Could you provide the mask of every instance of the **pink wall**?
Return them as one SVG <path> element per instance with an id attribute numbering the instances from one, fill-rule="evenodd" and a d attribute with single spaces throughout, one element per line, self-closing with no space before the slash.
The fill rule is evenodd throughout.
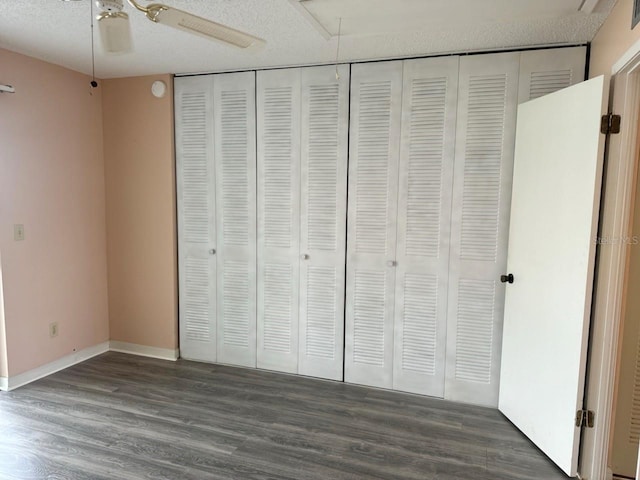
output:
<path id="1" fill-rule="evenodd" d="M 0 81 L 14 85 L 17 94 L 1 94 L 0 101 L 0 244 L 4 290 L 8 375 L 16 375 L 82 349 L 109 340 L 106 270 L 105 197 L 102 131 L 102 105 L 100 88 L 90 96 L 88 76 L 28 57 L 0 49 Z M 18 223 L 25 225 L 25 242 L 13 241 L 13 225 Z M 59 336 L 49 339 L 50 322 L 59 322 Z"/>
<path id="2" fill-rule="evenodd" d="M 103 95 L 107 213 L 108 277 L 111 340 L 175 350 L 178 344 L 177 281 L 173 112 L 172 78 L 168 75 L 107 80 L 103 82 Z M 151 95 L 151 86 L 154 80 L 163 80 L 169 88 L 164 98 L 158 99 Z"/>
<path id="3" fill-rule="evenodd" d="M 612 67 L 629 48 L 640 39 L 640 25 L 631 30 L 631 23 L 633 7 L 633 0 L 619 0 L 610 15 L 596 36 L 592 43 L 590 67 L 590 74 L 591 78 L 604 74 L 608 77 L 610 76 Z"/>

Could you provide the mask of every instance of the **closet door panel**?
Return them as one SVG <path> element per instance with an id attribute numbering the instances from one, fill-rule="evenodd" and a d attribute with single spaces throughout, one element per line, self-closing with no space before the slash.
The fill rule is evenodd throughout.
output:
<path id="1" fill-rule="evenodd" d="M 252 367 L 256 367 L 256 174 L 255 109 L 255 72 L 214 75 L 214 98 L 217 228 L 217 327 L 218 333 L 217 362 Z"/>
<path id="2" fill-rule="evenodd" d="M 298 342 L 299 282 L 300 164 L 300 106 L 301 76 L 300 69 L 262 71 L 257 73 L 257 89 L 258 173 L 258 264 L 257 367 L 292 373 L 298 372 Z"/>
<path id="3" fill-rule="evenodd" d="M 526 102 L 568 87 L 581 82 L 585 80 L 587 47 L 573 47 L 565 48 L 527 51 L 521 53 L 519 88 L 519 103 Z"/>
<path id="4" fill-rule="evenodd" d="M 300 301 L 299 374 L 337 380 L 343 380 L 346 211 L 348 148 L 349 83 L 350 69 L 349 65 L 340 65 L 337 71 L 335 66 L 304 68 L 301 72 L 302 77 L 301 160 Z"/>
<path id="5" fill-rule="evenodd" d="M 397 247 L 397 267 L 395 305 L 395 339 L 393 369 L 393 389 L 440 397 L 444 396 L 445 353 L 447 322 L 447 305 L 451 208 L 453 180 L 459 57 L 446 58 L 411 60 L 404 62 L 404 77 L 401 146 L 400 151 Z"/>
<path id="6" fill-rule="evenodd" d="M 216 362 L 216 261 L 211 252 L 215 247 L 216 232 L 215 227 L 215 184 L 213 136 L 213 87 L 211 77 L 177 78 L 175 84 L 175 113 L 178 231 L 179 267 L 179 322 L 181 355 L 186 359 Z"/>
<path id="7" fill-rule="evenodd" d="M 451 231 L 451 244 L 445 397 L 450 400 L 496 407 L 498 398 L 505 286 L 500 283 L 500 275 L 505 273 L 508 235 L 519 75 L 519 52 L 465 57 L 460 60 L 460 78 Z"/>
<path id="8" fill-rule="evenodd" d="M 398 181 L 398 164 L 401 116 L 403 62 L 397 61 L 352 66 L 351 95 L 348 226 L 347 235 L 346 321 L 345 356 L 345 381 L 387 388 L 392 388 L 394 327 L 394 296 L 396 271 L 396 228 Z"/>

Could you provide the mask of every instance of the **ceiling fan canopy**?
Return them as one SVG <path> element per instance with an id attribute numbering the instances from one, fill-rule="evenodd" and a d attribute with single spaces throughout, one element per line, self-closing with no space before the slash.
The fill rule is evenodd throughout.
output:
<path id="1" fill-rule="evenodd" d="M 205 18 L 171 7 L 161 4 L 151 4 L 144 6 L 133 0 L 127 0 L 129 4 L 137 10 L 145 14 L 147 18 L 155 23 L 164 25 L 211 40 L 243 49 L 257 48 L 265 44 L 265 41 L 257 37 Z M 95 0 L 96 5 L 101 11 L 97 18 L 101 39 L 106 52 L 112 54 L 127 53 L 132 51 L 132 37 L 129 19 L 129 15 L 123 11 L 124 7 L 124 0 Z"/>

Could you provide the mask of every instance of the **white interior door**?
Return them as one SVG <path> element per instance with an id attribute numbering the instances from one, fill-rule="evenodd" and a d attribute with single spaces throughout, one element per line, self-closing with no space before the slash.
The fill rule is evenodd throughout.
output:
<path id="1" fill-rule="evenodd" d="M 252 367 L 256 367 L 256 181 L 255 72 L 213 75 L 214 93 L 214 126 L 216 182 L 217 260 L 217 362 Z"/>
<path id="2" fill-rule="evenodd" d="M 576 411 L 582 408 L 598 216 L 601 182 L 604 136 L 599 133 L 603 105 L 604 79 L 600 77 L 524 104 L 519 106 L 507 270 L 514 275 L 514 283 L 507 286 L 504 321 L 499 409 L 564 471 L 571 476 L 577 475 L 580 429 L 575 425 Z"/>
<path id="3" fill-rule="evenodd" d="M 300 256 L 299 374 L 337 380 L 343 380 L 346 218 L 349 92 L 350 70 L 349 65 L 342 65 L 337 68 L 338 79 L 335 66 L 314 67 L 301 69 L 302 94 L 301 143 L 300 236 Z"/>
<path id="4" fill-rule="evenodd" d="M 444 396 L 444 386 L 450 229 L 457 102 L 459 57 L 443 58 L 410 60 L 404 61 L 402 123 L 399 175 L 399 193 L 397 223 L 397 254 L 394 333 L 393 389 L 440 397 Z"/>
<path id="5" fill-rule="evenodd" d="M 398 176 L 398 165 L 402 103 L 403 61 L 352 65 L 348 215 L 345 344 L 345 381 L 385 388 L 392 388 L 394 327 L 396 247 Z"/>
<path id="6" fill-rule="evenodd" d="M 178 222 L 180 326 L 180 343 L 181 355 L 188 359 L 216 362 L 216 265 L 215 256 L 211 254 L 216 247 L 215 202 L 215 182 L 213 132 L 213 83 L 211 77 L 176 78 L 175 87 L 176 155 Z"/>
<path id="7" fill-rule="evenodd" d="M 299 310 L 299 285 L 300 253 L 299 248 L 300 216 L 300 125 L 301 69 L 285 69 L 257 72 L 257 141 L 258 239 L 257 248 L 258 260 L 257 367 L 292 373 L 298 372 Z"/>

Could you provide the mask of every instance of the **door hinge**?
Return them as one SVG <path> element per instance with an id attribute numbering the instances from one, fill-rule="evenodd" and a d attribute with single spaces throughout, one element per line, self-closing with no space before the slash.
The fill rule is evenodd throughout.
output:
<path id="1" fill-rule="evenodd" d="M 602 115 L 601 124 L 601 133 L 606 135 L 611 134 L 619 134 L 621 130 L 621 115 L 612 114 Z"/>
<path id="2" fill-rule="evenodd" d="M 590 410 L 578 410 L 576 414 L 576 419 L 575 423 L 577 428 L 594 428 L 595 412 Z"/>

